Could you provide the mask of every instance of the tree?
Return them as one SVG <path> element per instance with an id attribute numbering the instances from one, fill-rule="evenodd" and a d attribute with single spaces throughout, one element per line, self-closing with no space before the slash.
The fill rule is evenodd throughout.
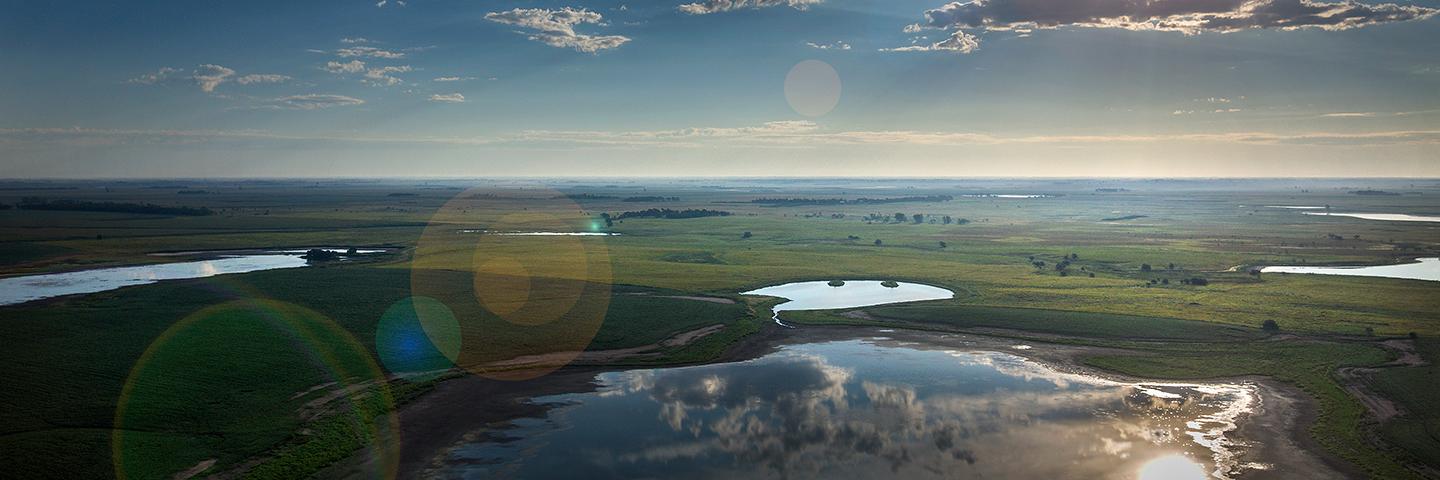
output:
<path id="1" fill-rule="evenodd" d="M 1147 263 L 1143 263 L 1139 269 L 1143 272 L 1148 272 L 1152 271 L 1152 269 L 1151 265 Z"/>
<path id="2" fill-rule="evenodd" d="M 744 231 L 742 235 L 742 239 L 748 239 L 752 237 L 752 232 L 748 231 Z"/>
<path id="3" fill-rule="evenodd" d="M 1170 283 L 1168 279 L 1162 279 L 1161 283 L 1164 285 L 1169 285 Z"/>
<path id="4" fill-rule="evenodd" d="M 599 214 L 604 221 L 607 228 L 613 227 L 614 221 L 611 215 L 608 212 Z"/>
<path id="5" fill-rule="evenodd" d="M 915 224 L 920 224 L 924 222 L 924 216 L 923 214 L 919 214 L 918 213 L 912 215 L 913 221 Z"/>
<path id="6" fill-rule="evenodd" d="M 877 238 L 874 242 L 874 245 L 877 246 L 877 247 L 882 245 L 882 240 L 878 239 Z"/>
<path id="7" fill-rule="evenodd" d="M 947 248 L 947 246 L 946 242 L 942 241 L 939 241 L 939 247 L 943 249 L 943 248 Z"/>
<path id="8" fill-rule="evenodd" d="M 947 225 L 952 223 L 952 217 L 948 215 L 944 215 L 943 217 L 942 215 L 942 223 Z"/>
<path id="9" fill-rule="evenodd" d="M 898 223 L 901 223 L 905 222 L 907 217 L 904 213 L 898 212 L 894 214 L 895 221 Z"/>
<path id="10" fill-rule="evenodd" d="M 1278 324 L 1274 319 L 1268 319 L 1263 322 L 1261 327 L 1264 331 L 1273 333 L 1277 332 L 1281 329 Z"/>
<path id="11" fill-rule="evenodd" d="M 1175 270 L 1176 268 L 1175 264 L 1170 262 L 1167 269 L 1170 270 Z"/>

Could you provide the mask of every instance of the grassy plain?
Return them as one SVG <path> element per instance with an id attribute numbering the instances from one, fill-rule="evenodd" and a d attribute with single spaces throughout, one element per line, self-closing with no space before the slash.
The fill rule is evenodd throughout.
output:
<path id="1" fill-rule="evenodd" d="M 1332 378 L 1335 367 L 1383 364 L 1390 356 L 1371 339 L 1416 333 L 1428 358 L 1440 329 L 1440 292 L 1432 281 L 1245 273 L 1245 266 L 1278 264 L 1387 263 L 1440 253 L 1440 224 L 1384 222 L 1308 215 L 1275 206 L 1325 206 L 1337 212 L 1440 214 L 1436 182 L 1278 180 L 1250 181 L 966 180 L 715 180 L 373 182 L 369 181 L 99 182 L 53 191 L 54 184 L 14 183 L 0 191 L 0 204 L 25 196 L 209 207 L 216 216 L 180 217 L 110 213 L 0 210 L 0 273 L 6 276 L 178 260 L 150 252 L 309 246 L 396 246 L 402 250 L 383 262 L 264 272 L 146 286 L 0 309 L 0 336 L 11 340 L 0 356 L 10 371 L 0 395 L 5 471 L 32 477 L 53 476 L 63 466 L 91 478 L 113 475 L 112 439 L 133 436 L 153 454 L 121 466 L 147 475 L 173 473 L 214 458 L 209 474 L 268 457 L 249 471 L 260 477 L 318 470 L 315 465 L 369 442 L 384 410 L 427 387 L 424 382 L 380 381 L 397 371 L 386 356 L 385 311 L 411 296 L 435 297 L 454 315 L 466 365 L 568 348 L 617 349 L 646 345 L 710 324 L 727 328 L 643 363 L 705 362 L 748 334 L 773 326 L 745 306 L 673 297 L 701 295 L 735 298 L 738 291 L 787 281 L 845 278 L 910 280 L 955 289 L 955 300 L 867 309 L 872 320 L 823 312 L 795 314 L 798 321 L 888 324 L 1120 347 L 1135 354 L 1089 359 L 1091 365 L 1133 375 L 1178 378 L 1266 375 L 1298 385 L 1317 399 L 1322 413 L 1312 430 L 1321 445 L 1378 477 L 1406 477 L 1405 463 L 1440 464 L 1432 410 L 1417 402 L 1431 391 L 1432 369 L 1389 369 L 1376 379 L 1377 388 L 1409 407 L 1406 415 L 1374 428 L 1379 445 L 1359 429 L 1366 411 Z M 564 291 L 581 292 L 593 313 L 530 328 L 513 322 L 529 301 Z M 767 206 L 748 202 L 761 197 L 848 198 L 953 195 L 950 201 L 863 205 Z M 690 219 L 626 219 L 606 228 L 598 215 L 653 207 L 728 210 L 733 216 Z M 133 370 L 152 393 L 144 408 L 127 411 L 143 429 L 115 424 Z M 619 232 L 611 237 L 482 236 L 466 230 Z M 306 417 L 307 404 L 345 385 L 357 386 L 317 420 Z M 927 215 L 922 223 L 866 222 L 865 216 L 898 213 Z M 204 319 L 171 342 L 156 339 L 198 312 Z M 523 284 L 528 296 L 488 296 L 488 291 Z M 1353 196 L 1363 186 L 1410 193 L 1391 196 Z M 662 204 L 622 201 L 638 195 L 680 197 Z M 275 308 L 236 307 L 234 301 L 275 301 Z M 1279 337 L 1258 330 L 1265 319 L 1280 323 Z M 1048 194 L 1048 198 L 994 198 L 984 194 Z M 170 344 L 143 364 L 147 347 Z M 1205 287 L 1179 283 L 1194 276 L 1208 279 Z M 964 224 L 942 224 L 941 215 L 969 220 Z M 1053 265 L 1071 259 L 1064 276 Z"/>

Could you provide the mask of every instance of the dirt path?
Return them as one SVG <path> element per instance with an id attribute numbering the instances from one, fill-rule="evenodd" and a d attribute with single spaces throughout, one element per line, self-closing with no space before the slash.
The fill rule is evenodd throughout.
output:
<path id="1" fill-rule="evenodd" d="M 1374 375 L 1383 369 L 1390 368 L 1406 368 L 1426 365 L 1425 361 L 1415 350 L 1413 341 L 1406 339 L 1392 339 L 1378 343 L 1383 347 L 1397 354 L 1396 360 L 1374 367 L 1347 367 L 1336 369 L 1335 378 L 1344 389 L 1367 409 L 1375 421 L 1382 423 L 1403 414 L 1404 410 L 1390 400 L 1374 391 L 1370 386 L 1370 382 Z"/>

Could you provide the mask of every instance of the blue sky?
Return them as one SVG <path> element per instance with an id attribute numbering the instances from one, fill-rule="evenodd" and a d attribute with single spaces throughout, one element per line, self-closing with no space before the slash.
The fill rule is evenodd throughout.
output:
<path id="1" fill-rule="evenodd" d="M 890 0 L 463 1 L 459 0 L 252 2 L 3 2 L 0 8 L 0 176 L 188 176 L 806 175 L 919 176 L 1440 176 L 1440 0 L 1349 3 L 1299 0 L 977 0 L 965 2 Z"/>

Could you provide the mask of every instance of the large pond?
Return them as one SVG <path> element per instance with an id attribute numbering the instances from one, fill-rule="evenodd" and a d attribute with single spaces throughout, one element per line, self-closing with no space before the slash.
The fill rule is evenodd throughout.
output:
<path id="1" fill-rule="evenodd" d="M 307 266 L 307 260 L 299 256 L 308 250 L 300 249 L 244 254 L 220 254 L 216 257 L 202 260 L 122 267 L 101 268 L 61 273 L 0 278 L 0 306 L 16 304 L 60 296 L 101 292 L 129 286 L 154 283 L 159 281 L 208 277 L 222 274 L 239 273 Z M 179 252 L 160 256 L 194 255 L 205 252 Z M 356 253 L 376 253 L 384 250 L 363 250 Z M 346 248 L 327 248 L 339 252 L 345 252 Z"/>
<path id="2" fill-rule="evenodd" d="M 1440 258 L 1420 258 L 1414 263 L 1372 266 L 1267 266 L 1260 270 L 1265 273 L 1285 273 L 1360 276 L 1440 281 Z"/>
<path id="3" fill-rule="evenodd" d="M 740 294 L 778 297 L 790 300 L 774 307 L 774 319 L 778 324 L 785 325 L 780 319 L 780 312 L 787 311 L 844 309 L 905 302 L 954 298 L 954 293 L 946 289 L 922 284 L 899 282 L 893 287 L 886 287 L 882 281 L 854 280 L 845 282 L 840 286 L 831 286 L 827 281 L 796 282 L 748 291 Z"/>
<path id="4" fill-rule="evenodd" d="M 945 350 L 879 339 L 793 345 L 756 360 L 727 364 L 600 373 L 596 392 L 542 397 L 533 401 L 554 406 L 544 417 L 520 420 L 455 446 L 431 472 L 442 478 L 1104 478 L 1184 480 L 1229 476 L 1264 465 L 1241 460 L 1244 440 L 1236 438 L 1236 424 L 1258 405 L 1257 386 L 1245 384 L 1136 384 L 1062 372 L 1018 356 L 999 352 Z"/>

